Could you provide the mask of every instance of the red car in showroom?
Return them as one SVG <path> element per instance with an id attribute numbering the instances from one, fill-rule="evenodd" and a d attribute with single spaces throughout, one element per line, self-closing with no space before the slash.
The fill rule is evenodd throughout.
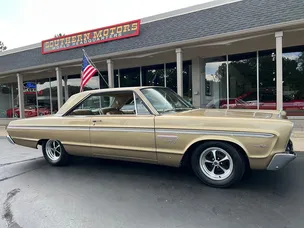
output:
<path id="1" fill-rule="evenodd" d="M 236 109 L 258 109 L 256 108 L 267 110 L 276 110 L 276 95 L 275 91 L 269 90 L 270 91 L 265 90 L 260 92 L 260 100 L 258 108 L 257 101 L 257 95 L 256 91 L 249 92 L 242 95 L 238 97 L 229 99 L 229 108 Z M 283 109 L 287 112 L 289 116 L 296 116 L 301 114 L 304 109 L 304 99 L 298 99 L 292 96 L 283 95 Z M 223 109 L 227 108 L 227 98 L 223 98 L 216 101 L 211 101 L 207 106 L 207 108 L 219 108 Z"/>
<path id="2" fill-rule="evenodd" d="M 51 114 L 51 110 L 46 107 L 39 106 L 37 110 L 37 107 L 35 106 L 26 106 L 25 109 L 25 118 L 40 116 L 47 115 Z M 13 109 L 8 109 L 6 113 L 7 117 L 10 118 L 18 118 L 20 117 L 20 113 L 19 108 L 15 108 Z"/>

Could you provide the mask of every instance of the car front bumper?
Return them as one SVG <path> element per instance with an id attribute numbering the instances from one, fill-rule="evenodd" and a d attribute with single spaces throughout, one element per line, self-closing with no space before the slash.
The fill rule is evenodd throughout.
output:
<path id="1" fill-rule="evenodd" d="M 289 163 L 294 160 L 297 156 L 297 155 L 293 150 L 293 145 L 291 141 L 289 141 L 288 145 L 285 152 L 275 154 L 266 169 L 272 171 L 281 169 L 287 165 Z"/>
<path id="2" fill-rule="evenodd" d="M 15 143 L 12 138 L 8 135 L 6 136 L 8 141 L 12 144 L 14 145 Z"/>

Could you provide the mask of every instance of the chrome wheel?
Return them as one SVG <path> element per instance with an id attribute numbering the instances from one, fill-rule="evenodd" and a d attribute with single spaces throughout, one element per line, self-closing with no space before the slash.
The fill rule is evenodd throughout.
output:
<path id="1" fill-rule="evenodd" d="M 53 161 L 58 161 L 60 158 L 62 152 L 62 148 L 60 142 L 56 140 L 48 140 L 45 146 L 45 151 L 49 159 Z"/>
<path id="2" fill-rule="evenodd" d="M 199 161 L 200 163 L 200 168 L 203 173 L 209 178 L 213 180 L 224 180 L 230 176 L 232 172 L 233 168 L 233 161 L 231 157 L 228 152 L 218 147 L 210 147 L 205 150 L 201 153 Z"/>

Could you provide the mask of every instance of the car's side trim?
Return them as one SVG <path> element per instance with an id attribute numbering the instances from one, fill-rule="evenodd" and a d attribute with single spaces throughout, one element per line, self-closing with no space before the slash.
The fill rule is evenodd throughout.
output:
<path id="1" fill-rule="evenodd" d="M 14 129 L 31 130 L 59 130 L 57 131 L 64 130 L 74 131 L 76 130 L 83 131 L 87 131 L 91 128 L 87 127 L 83 127 L 79 126 L 75 127 L 57 126 L 9 126 L 8 129 Z"/>
<path id="2" fill-rule="evenodd" d="M 165 134 L 185 134 L 204 135 L 213 135 L 230 136 L 249 137 L 269 138 L 271 138 L 275 136 L 274 134 L 268 133 L 264 133 L 244 132 L 228 131 L 206 130 L 195 130 L 171 129 L 158 129 L 157 128 L 156 133 Z"/>
<path id="3" fill-rule="evenodd" d="M 121 132 L 128 132 L 145 133 L 154 133 L 154 129 L 152 127 L 151 129 L 147 128 L 129 128 L 125 127 L 127 128 L 116 127 L 118 128 L 114 127 L 93 127 L 89 129 L 92 131 L 103 131 L 116 132 L 114 131 Z"/>
<path id="4" fill-rule="evenodd" d="M 76 131 L 74 130 L 83 131 L 89 131 L 87 130 L 96 131 L 105 131 L 109 132 L 113 131 L 120 132 L 126 132 L 149 133 L 154 133 L 154 128 L 146 128 L 124 127 L 108 127 L 104 126 L 96 127 L 87 127 L 77 126 L 73 127 L 63 126 L 9 126 L 9 128 L 14 129 L 18 129 L 31 130 L 29 129 L 38 130 L 59 130 Z M 171 129 L 156 129 L 155 132 L 158 134 L 165 134 L 168 138 L 169 134 L 181 134 L 204 135 L 213 135 L 230 136 L 247 137 L 270 138 L 274 137 L 276 135 L 269 133 L 265 133 L 245 132 L 229 131 L 207 130 L 201 130 Z"/>

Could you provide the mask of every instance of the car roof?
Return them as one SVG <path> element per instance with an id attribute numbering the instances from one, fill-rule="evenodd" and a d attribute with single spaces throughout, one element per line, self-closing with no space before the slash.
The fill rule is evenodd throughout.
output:
<path id="1" fill-rule="evenodd" d="M 98 89 L 90 90 L 82 92 L 81 93 L 91 94 L 103 92 L 109 92 L 122 91 L 133 90 L 137 90 L 145 88 L 166 88 L 162 86 L 137 86 L 135 87 L 126 87 L 114 88 L 110 88 Z"/>
<path id="2" fill-rule="evenodd" d="M 138 86 L 136 87 L 130 87 L 112 88 L 100 89 L 90 90 L 82 92 L 75 94 L 68 99 L 58 111 L 56 114 L 58 116 L 65 114 L 70 108 L 86 97 L 93 94 L 104 93 L 110 92 L 129 91 L 137 91 L 144 88 L 165 88 L 167 87 L 159 86 Z"/>

